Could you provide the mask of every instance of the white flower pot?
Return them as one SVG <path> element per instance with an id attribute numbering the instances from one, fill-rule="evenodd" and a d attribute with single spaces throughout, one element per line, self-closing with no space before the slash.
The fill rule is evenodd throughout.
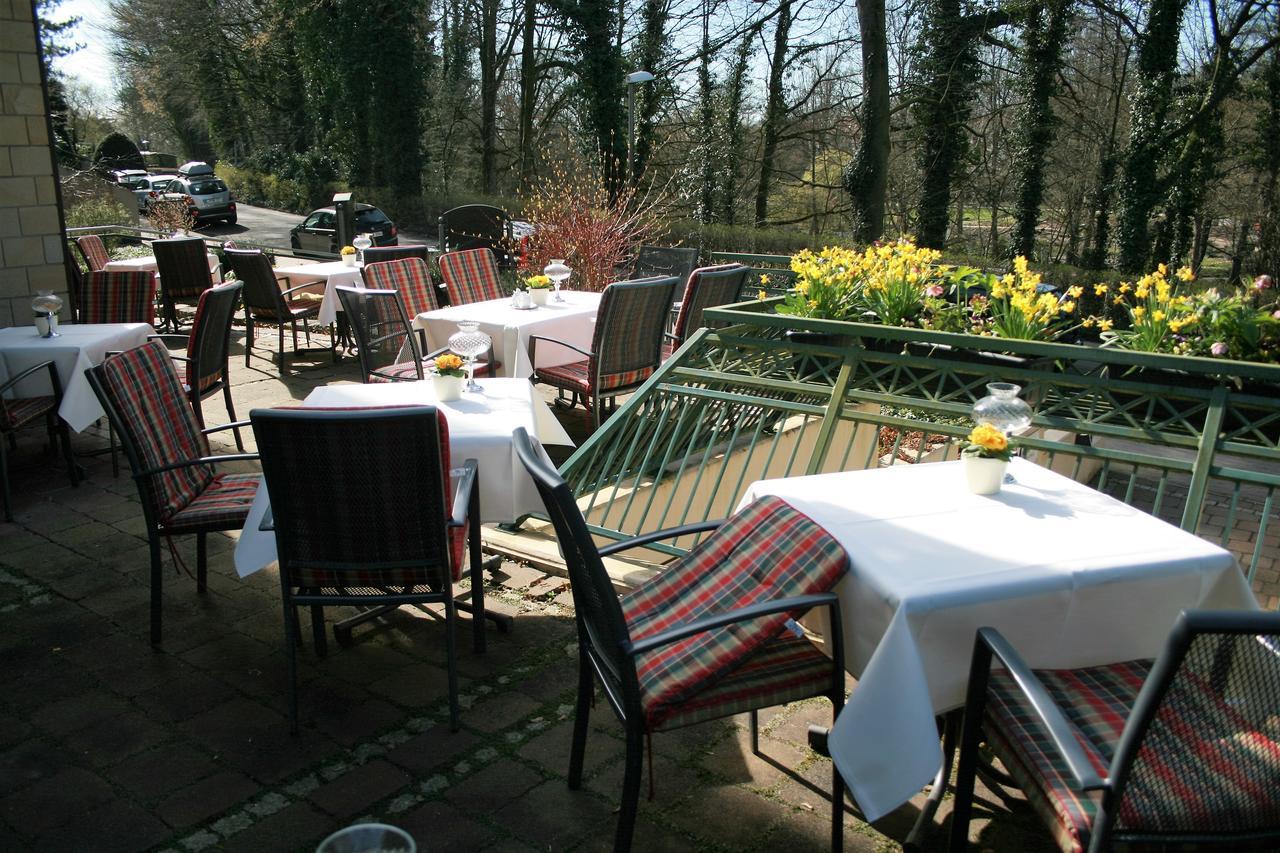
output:
<path id="1" fill-rule="evenodd" d="M 345 265 L 353 267 L 356 265 L 356 254 L 349 254 L 347 255 L 342 255 L 342 260 Z"/>
<path id="2" fill-rule="evenodd" d="M 464 382 L 464 377 L 441 375 L 437 375 L 432 378 L 435 396 L 438 402 L 456 401 L 461 398 Z"/>
<path id="3" fill-rule="evenodd" d="M 969 490 L 974 494 L 987 495 L 998 493 L 1001 488 L 1006 470 L 1009 464 L 1007 460 L 988 458 L 972 455 L 964 455 L 962 461 Z"/>
<path id="4" fill-rule="evenodd" d="M 539 289 L 530 289 L 529 293 L 532 299 L 532 303 L 536 306 L 546 306 L 550 290 L 545 288 Z"/>

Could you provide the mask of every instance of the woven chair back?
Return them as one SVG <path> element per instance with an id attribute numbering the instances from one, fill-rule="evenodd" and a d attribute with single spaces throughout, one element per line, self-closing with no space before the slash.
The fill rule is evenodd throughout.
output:
<path id="1" fill-rule="evenodd" d="M 151 248 L 156 259 L 161 297 L 167 304 L 178 302 L 188 302 L 196 300 L 202 292 L 211 286 L 211 281 L 207 247 L 201 237 L 156 240 L 151 243 Z"/>
<path id="2" fill-rule="evenodd" d="M 205 290 L 200 296 L 188 342 L 187 385 L 201 393 L 220 381 L 226 381 L 232 320 L 239 301 L 242 284 L 236 281 Z"/>
<path id="3" fill-rule="evenodd" d="M 437 290 L 433 282 L 426 262 L 418 257 L 366 263 L 363 272 L 363 277 L 366 287 L 374 289 L 395 290 L 399 293 L 407 316 L 411 320 L 421 313 L 438 309 Z"/>
<path id="4" fill-rule="evenodd" d="M 415 337 L 411 334 L 408 320 L 398 293 L 392 290 L 365 289 L 345 287 L 337 287 L 338 296 L 351 328 L 356 337 L 359 357 L 367 382 L 376 370 L 400 362 L 403 351 L 406 360 L 417 364 L 417 379 L 424 379 Z"/>
<path id="5" fill-rule="evenodd" d="M 259 250 L 225 249 L 224 256 L 226 263 L 243 285 L 242 296 L 247 311 L 252 311 L 254 318 L 275 319 L 288 316 L 280 288 L 275 277 L 270 259 Z"/>
<path id="6" fill-rule="evenodd" d="M 497 256 L 505 256 L 510 235 L 510 217 L 504 210 L 490 205 L 474 204 L 460 206 L 445 212 L 439 219 L 439 237 L 441 252 L 447 252 L 483 248 L 491 249 Z"/>
<path id="7" fill-rule="evenodd" d="M 642 245 L 637 255 L 631 279 L 659 276 L 675 276 L 678 280 L 675 296 L 679 296 L 691 274 L 698 265 L 699 253 L 698 249 L 693 247 L 663 247 Z"/>
<path id="8" fill-rule="evenodd" d="M 670 309 L 671 294 L 678 281 L 674 275 L 609 284 L 602 296 L 595 325 L 589 371 L 593 387 L 598 392 L 639 384 L 655 371 L 660 363 L 663 335 Z"/>
<path id="9" fill-rule="evenodd" d="M 75 238 L 76 244 L 85 260 L 90 271 L 102 271 L 106 265 L 110 261 L 110 257 L 101 238 L 97 235 L 86 235 Z"/>
<path id="10" fill-rule="evenodd" d="M 398 246 L 371 247 L 364 250 L 363 259 L 365 265 L 409 258 L 421 259 L 424 263 L 429 261 L 430 251 L 426 245 L 396 245 Z"/>
<path id="11" fill-rule="evenodd" d="M 673 332 L 677 346 L 683 343 L 688 334 L 708 324 L 702 319 L 706 308 L 738 302 L 749 268 L 738 264 L 697 268 L 689 277 L 682 296 L 680 309 Z"/>
<path id="12" fill-rule="evenodd" d="M 440 272 L 447 286 L 451 304 L 458 305 L 503 298 L 498 269 L 493 251 L 485 248 L 446 253 L 440 257 Z"/>
<path id="13" fill-rule="evenodd" d="M 446 522 L 451 514 L 447 424 L 433 406 L 374 409 L 254 409 L 251 418 L 271 503 L 283 583 L 288 587 L 349 587 L 427 584 L 438 591 L 461 567 L 452 568 Z"/>
<path id="14" fill-rule="evenodd" d="M 121 323 L 140 323 L 155 324 L 155 277 L 151 271 L 95 271 L 89 273 L 82 295 L 80 322 L 88 324 Z"/>
<path id="15" fill-rule="evenodd" d="M 208 445 L 201 433 L 168 351 L 159 341 L 151 341 L 138 347 L 110 356 L 93 369 L 99 381 L 95 388 L 125 447 L 136 474 L 177 462 L 195 459 L 208 455 Z M 213 467 L 200 464 L 144 477 L 142 495 L 153 502 L 151 509 L 155 518 L 163 524 L 200 494 L 214 478 Z"/>

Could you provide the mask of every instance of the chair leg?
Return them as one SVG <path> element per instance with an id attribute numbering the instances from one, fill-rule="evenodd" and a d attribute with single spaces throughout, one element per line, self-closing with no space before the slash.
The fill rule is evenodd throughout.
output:
<path id="1" fill-rule="evenodd" d="M 64 456 L 68 469 L 69 476 L 73 487 L 78 487 L 81 479 L 81 471 L 75 460 L 71 445 L 68 427 L 59 417 L 57 423 L 57 433 L 62 446 Z"/>
<path id="2" fill-rule="evenodd" d="M 201 395 L 198 389 L 193 387 L 189 393 L 189 400 L 193 410 L 197 423 L 199 429 L 202 430 L 206 428 L 206 424 L 203 416 Z"/>
<path id="3" fill-rule="evenodd" d="M 581 787 L 581 782 L 591 702 L 594 692 L 594 679 L 589 659 L 584 651 L 579 652 L 579 680 L 568 780 L 569 788 L 575 790 Z"/>
<path id="4" fill-rule="evenodd" d="M 752 709 L 749 714 L 750 718 L 750 728 L 751 750 L 753 754 L 760 755 L 759 740 L 759 723 L 758 712 L 756 709 Z"/>
<path id="5" fill-rule="evenodd" d="M 207 590 L 207 533 L 203 532 L 196 533 L 197 549 L 197 571 L 196 576 L 198 593 L 205 593 Z"/>
<path id="6" fill-rule="evenodd" d="M 278 327 L 278 356 L 280 360 L 281 373 L 284 374 L 286 363 L 284 348 L 284 332 L 283 321 L 281 321 Z M 295 351 L 296 349 L 296 329 L 295 331 Z"/>
<path id="7" fill-rule="evenodd" d="M 629 853 L 631 846 L 638 806 L 644 755 L 644 734 L 640 727 L 639 721 L 628 721 L 627 741 L 623 788 L 614 847 L 615 853 Z"/>
<path id="8" fill-rule="evenodd" d="M 457 663 L 455 627 L 457 620 L 457 610 L 451 597 L 445 602 L 446 614 L 445 624 L 450 718 L 450 730 L 455 733 L 460 727 L 459 716 Z"/>
<path id="9" fill-rule="evenodd" d="M 284 600 L 284 625 L 286 644 L 287 670 L 288 710 L 291 734 L 295 736 L 298 734 L 298 709 L 297 686 L 296 646 L 300 633 L 300 627 L 297 615 L 297 609 L 286 596 Z"/>
<path id="10" fill-rule="evenodd" d="M 959 758 L 954 791 L 949 850 L 953 853 L 964 853 L 968 847 L 968 834 L 977 768 L 979 744 L 992 655 L 989 647 L 980 640 L 975 646 L 966 695 L 961 734 Z"/>
<path id="11" fill-rule="evenodd" d="M 250 357 L 254 342 L 255 336 L 252 315 L 251 311 L 246 310 L 246 327 L 245 350 L 245 366 L 250 367 Z"/>
<path id="12" fill-rule="evenodd" d="M 162 558 L 158 531 L 151 531 L 149 538 L 151 564 L 150 637 L 152 645 L 159 645 L 161 641 L 162 631 L 161 609 L 162 597 Z"/>
<path id="13" fill-rule="evenodd" d="M 119 473 L 118 448 L 114 434 L 114 426 L 112 420 L 108 417 L 108 429 L 109 445 L 112 467 L 112 474 L 113 478 L 119 478 Z"/>
<path id="14" fill-rule="evenodd" d="M 224 370 L 222 379 L 224 399 L 230 422 L 235 423 L 237 420 L 230 388 L 229 374 L 228 371 Z M 240 452 L 244 452 L 244 446 L 240 428 L 237 427 L 233 429 L 237 448 Z"/>
<path id="15" fill-rule="evenodd" d="M 472 499 L 471 518 L 469 519 L 468 556 L 470 563 L 471 597 L 473 636 L 473 644 L 475 652 L 482 653 L 486 651 L 483 564 L 481 549 L 478 498 L 478 489 L 472 491 Z"/>

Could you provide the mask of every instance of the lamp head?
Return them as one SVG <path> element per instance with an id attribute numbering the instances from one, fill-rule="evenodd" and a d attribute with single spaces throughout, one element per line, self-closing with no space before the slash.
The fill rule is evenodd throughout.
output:
<path id="1" fill-rule="evenodd" d="M 627 85 L 633 85 L 650 82 L 656 79 L 655 75 L 647 71 L 641 70 L 627 74 L 626 81 Z"/>

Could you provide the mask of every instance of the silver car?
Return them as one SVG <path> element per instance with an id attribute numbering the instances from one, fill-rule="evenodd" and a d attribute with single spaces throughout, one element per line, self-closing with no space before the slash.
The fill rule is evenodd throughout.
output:
<path id="1" fill-rule="evenodd" d="M 139 214 L 146 214 L 151 203 L 161 197 L 172 181 L 176 180 L 177 175 L 171 174 L 157 174 L 155 175 L 147 175 L 137 181 L 133 187 L 133 191 L 137 200 Z"/>
<path id="2" fill-rule="evenodd" d="M 222 219 L 229 224 L 235 224 L 237 220 L 236 205 L 226 184 L 214 175 L 199 175 L 190 177 L 177 176 L 168 184 L 164 196 L 169 199 L 185 198 L 190 212 L 198 222 Z"/>

